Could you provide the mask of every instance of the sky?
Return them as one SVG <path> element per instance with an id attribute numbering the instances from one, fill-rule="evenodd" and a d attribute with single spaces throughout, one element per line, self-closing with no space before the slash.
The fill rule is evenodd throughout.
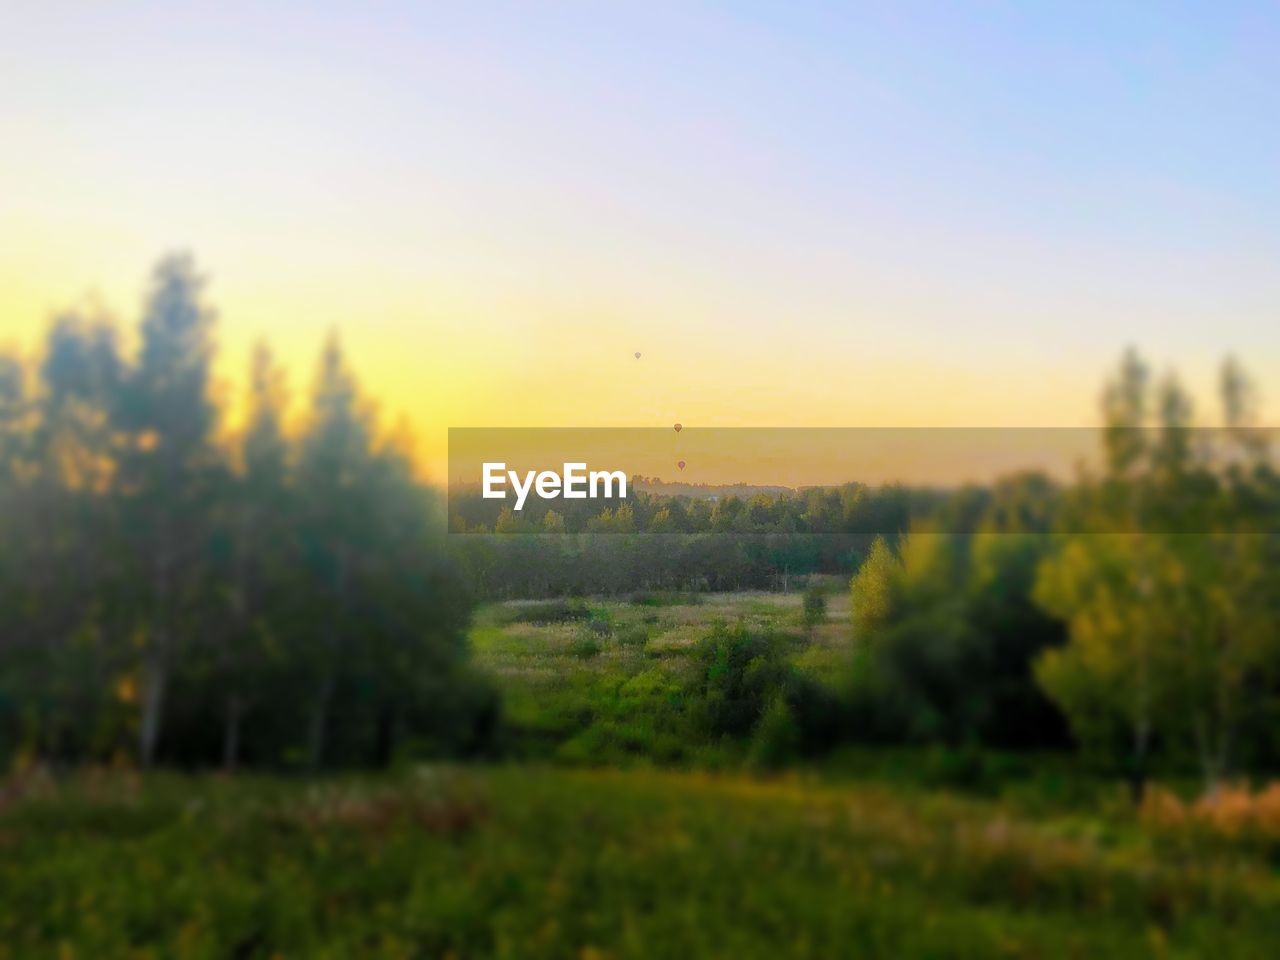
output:
<path id="1" fill-rule="evenodd" d="M 1184 376 L 1211 422 L 1214 373 L 1224 353 L 1235 352 L 1259 380 L 1269 421 L 1280 419 L 1280 13 L 1274 3 L 478 4 L 381 3 L 9 3 L 0 10 L 0 344 L 32 355 L 53 313 L 93 302 L 134 323 L 154 261 L 173 249 L 195 254 L 219 311 L 220 375 L 234 390 L 255 340 L 266 337 L 289 368 L 300 403 L 327 331 L 338 329 L 361 379 L 388 418 L 407 417 L 431 466 L 443 475 L 447 427 L 496 426 L 1079 426 L 1096 422 L 1099 387 L 1127 344 Z"/>

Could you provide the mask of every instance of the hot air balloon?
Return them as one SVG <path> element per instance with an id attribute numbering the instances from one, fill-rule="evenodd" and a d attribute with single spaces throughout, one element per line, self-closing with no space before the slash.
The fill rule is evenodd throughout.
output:
<path id="1" fill-rule="evenodd" d="M 683 460 L 677 462 L 678 468 L 683 471 L 687 463 Z"/>
<path id="2" fill-rule="evenodd" d="M 674 430 L 679 433 L 682 429 L 682 424 L 678 423 L 674 423 Z"/>

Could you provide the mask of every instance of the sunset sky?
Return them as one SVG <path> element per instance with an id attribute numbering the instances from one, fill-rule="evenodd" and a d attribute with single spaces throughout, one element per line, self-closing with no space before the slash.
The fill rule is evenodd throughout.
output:
<path id="1" fill-rule="evenodd" d="M 355 366 L 388 415 L 407 414 L 441 475 L 448 426 L 1067 425 L 1092 423 L 1101 381 L 1128 343 L 1183 373 L 1209 415 L 1214 368 L 1234 350 L 1261 382 L 1271 420 L 1280 409 L 1280 11 L 1275 4 L 1017 3 L 775 4 L 78 3 L 9 3 L 0 18 L 0 344 L 32 353 L 52 312 L 95 299 L 132 323 L 153 261 L 171 249 L 191 250 L 211 279 L 226 379 L 240 378 L 253 340 L 267 336 L 304 390 L 326 331 L 339 328 Z"/>

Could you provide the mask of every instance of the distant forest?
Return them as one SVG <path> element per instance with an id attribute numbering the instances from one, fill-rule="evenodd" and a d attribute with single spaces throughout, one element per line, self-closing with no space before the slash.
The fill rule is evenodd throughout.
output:
<path id="1" fill-rule="evenodd" d="M 758 492 L 747 498 L 709 486 L 694 497 L 651 492 L 633 482 L 630 496 L 604 501 L 546 501 L 531 497 L 521 512 L 480 496 L 478 491 L 450 492 L 450 531 L 468 535 L 451 537 L 451 549 L 460 558 L 477 593 L 487 597 L 538 597 L 587 593 L 618 594 L 633 590 L 686 590 L 786 589 L 810 573 L 852 575 L 878 536 L 894 541 L 912 529 L 930 528 L 958 533 L 992 530 L 1047 533 L 1062 503 L 1063 490 L 1041 474 L 1024 474 L 991 486 L 947 491 L 857 484 L 792 491 L 781 488 Z"/>

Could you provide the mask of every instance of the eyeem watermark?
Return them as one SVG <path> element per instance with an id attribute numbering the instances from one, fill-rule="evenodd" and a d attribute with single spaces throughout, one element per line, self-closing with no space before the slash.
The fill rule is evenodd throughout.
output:
<path id="1" fill-rule="evenodd" d="M 484 462 L 483 467 L 483 484 L 482 495 L 484 499 L 506 499 L 508 481 L 515 494 L 514 511 L 521 511 L 531 490 L 541 499 L 554 499 L 561 496 L 565 499 L 613 499 L 616 482 L 618 497 L 625 498 L 627 494 L 627 479 L 624 471 L 587 471 L 586 462 L 564 462 L 562 474 L 549 470 L 537 471 L 529 470 L 522 477 L 516 470 L 506 470 L 506 462 Z"/>

